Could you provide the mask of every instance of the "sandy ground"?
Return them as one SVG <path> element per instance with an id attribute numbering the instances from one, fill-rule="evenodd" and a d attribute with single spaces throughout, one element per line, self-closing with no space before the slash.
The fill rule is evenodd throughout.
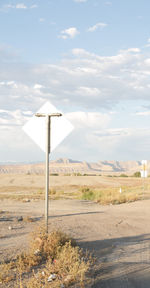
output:
<path id="1" fill-rule="evenodd" d="M 50 201 L 49 218 L 49 230 L 59 228 L 76 239 L 81 247 L 86 248 L 93 252 L 97 258 L 97 265 L 91 288 L 126 288 L 130 287 L 137 288 L 148 288 L 150 285 L 150 200 L 146 200 L 132 203 L 115 206 L 100 206 L 89 201 L 71 200 Z M 0 200 L 0 260 L 13 257 L 22 250 L 26 248 L 28 243 L 28 236 L 42 220 L 44 213 L 44 201 L 33 201 L 25 203 L 8 200 Z M 36 222 L 30 223 L 24 221 L 18 222 L 17 216 L 26 217 L 31 215 Z"/>
<path id="2" fill-rule="evenodd" d="M 106 187 L 110 187 L 131 186 L 138 186 L 143 184 L 143 179 L 139 178 L 127 177 L 127 178 L 100 176 L 63 176 L 59 175 L 61 176 L 50 176 L 50 186 L 54 188 L 59 188 L 64 189 L 83 186 L 90 186 L 98 188 Z M 29 175 L 19 174 L 0 174 L 0 192 L 9 191 L 9 188 L 13 188 L 16 189 L 16 187 L 20 187 L 21 190 L 32 188 L 37 188 L 37 189 L 46 187 L 45 186 L 45 176 L 43 175 L 37 175 L 33 174 Z M 150 178 L 146 178 L 148 179 L 145 179 L 145 184 L 150 184 Z"/>

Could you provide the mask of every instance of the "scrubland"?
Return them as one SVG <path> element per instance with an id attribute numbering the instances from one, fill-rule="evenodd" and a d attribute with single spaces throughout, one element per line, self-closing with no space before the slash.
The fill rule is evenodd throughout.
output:
<path id="1" fill-rule="evenodd" d="M 133 177 L 118 177 L 110 175 L 106 176 L 62 176 L 50 176 L 50 184 L 49 197 L 56 200 L 61 199 L 78 199 L 91 200 L 103 205 L 112 204 L 119 204 L 127 202 L 130 202 L 142 199 L 146 199 L 150 197 L 150 178 L 144 179 Z M 32 200 L 44 199 L 45 195 L 45 189 L 44 187 L 45 179 L 44 175 L 13 175 L 4 175 L 0 174 L 0 199 L 11 199 L 23 201 Z"/>
<path id="2" fill-rule="evenodd" d="M 134 254 L 138 260 L 140 253 L 145 253 L 142 259 L 145 259 L 143 263 L 147 263 L 146 253 L 148 245 L 148 237 L 146 236 L 149 231 L 149 218 L 150 178 L 144 179 L 131 177 L 99 176 L 50 176 L 50 188 L 49 195 L 50 199 L 49 226 L 50 233 L 47 235 L 44 230 L 37 230 L 37 225 L 43 223 L 44 215 L 44 185 L 45 179 L 44 175 L 0 175 L 0 287 L 32 288 L 51 287 L 59 288 L 74 287 L 101 287 L 90 285 L 91 278 L 94 283 L 101 283 L 105 278 L 110 277 L 106 262 L 113 269 L 115 263 L 126 263 L 122 271 L 126 274 L 127 260 L 119 251 L 126 251 L 126 255 L 128 255 L 133 238 L 132 250 L 135 246 Z M 86 248 L 92 251 L 96 251 L 95 255 L 100 264 L 95 273 L 93 270 L 93 258 L 87 255 Z M 139 239 L 142 239 L 140 245 L 147 245 L 145 249 L 137 250 Z M 77 239 L 78 247 L 72 239 Z M 31 231 L 36 229 L 30 238 Z M 113 288 L 120 287 L 114 285 Z M 136 264 L 133 268 L 137 269 Z M 134 242 L 137 238 L 137 244 Z M 136 255 L 137 251 L 141 251 Z"/>
<path id="3" fill-rule="evenodd" d="M 23 287 L 30 288 L 53 287 L 51 288 L 66 287 L 74 287 L 74 285 L 78 285 L 78 287 L 85 287 L 85 282 L 87 285 L 90 280 L 85 276 L 89 269 L 91 261 L 90 257 L 79 248 L 76 244 L 75 240 L 69 237 L 64 233 L 60 231 L 54 231 L 50 233 L 46 233 L 44 227 L 39 227 L 32 235 L 29 246 L 27 251 L 21 253 L 17 256 L 15 260 L 0 263 L 0 285 L 3 285 L 3 287 L 16 287 L 20 288 Z"/>

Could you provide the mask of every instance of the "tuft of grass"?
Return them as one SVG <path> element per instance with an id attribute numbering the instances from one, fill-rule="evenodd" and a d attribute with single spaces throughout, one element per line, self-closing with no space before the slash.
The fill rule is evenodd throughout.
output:
<path id="1" fill-rule="evenodd" d="M 136 191 L 136 189 L 129 188 L 125 188 L 121 189 L 124 191 L 121 193 L 120 193 L 118 188 L 113 188 L 107 189 L 109 188 L 105 188 L 102 190 L 91 190 L 91 189 L 87 187 L 84 187 L 80 188 L 81 195 L 81 199 L 95 201 L 100 204 L 103 205 L 107 205 L 111 204 L 113 205 L 125 203 L 127 202 L 127 203 L 139 200 L 142 198 L 142 194 L 141 191 Z"/>
<path id="2" fill-rule="evenodd" d="M 111 204 L 114 205 L 120 204 L 127 203 L 139 200 L 140 199 L 139 195 L 128 195 L 116 193 L 114 195 L 112 194 L 108 195 L 108 194 L 101 196 L 97 199 L 97 202 L 102 205 L 107 205 Z"/>
<path id="3" fill-rule="evenodd" d="M 95 194 L 90 188 L 86 187 L 82 188 L 80 189 L 82 190 L 80 190 L 82 194 L 81 199 L 86 200 L 91 200 L 91 201 L 95 200 Z"/>
<path id="4" fill-rule="evenodd" d="M 46 233 L 44 228 L 39 228 L 36 232 L 32 233 L 28 251 L 23 253 L 18 256 L 16 261 L 0 264 L 0 284 L 11 285 L 11 287 L 22 288 L 33 288 L 50 287 L 54 288 L 63 287 L 69 287 L 73 284 L 78 285 L 85 287 L 84 284 L 86 281 L 86 274 L 90 266 L 88 256 L 84 255 L 82 250 L 76 245 L 76 242 L 63 232 L 59 231 L 53 231 L 49 234 Z M 49 278 L 52 276 L 55 278 L 49 283 Z"/>
<path id="5" fill-rule="evenodd" d="M 50 189 L 49 191 L 49 195 L 55 195 L 57 193 L 55 189 Z"/>
<path id="6" fill-rule="evenodd" d="M 32 223 L 30 222 L 35 222 L 35 218 L 28 216 L 24 217 L 23 216 L 23 221 L 25 222 Z"/>
<path id="7" fill-rule="evenodd" d="M 8 283 L 13 280 L 15 279 L 15 273 L 12 272 L 14 272 L 16 268 L 14 262 L 10 261 L 12 262 L 6 263 L 4 263 L 0 264 L 0 284 L 4 284 Z"/>
<path id="8" fill-rule="evenodd" d="M 57 173 L 51 173 L 50 176 L 59 176 L 59 174 Z"/>
<path id="9" fill-rule="evenodd" d="M 119 177 L 126 177 L 127 179 L 128 175 L 127 175 L 123 173 L 124 174 L 120 174 Z"/>
<path id="10" fill-rule="evenodd" d="M 75 176 L 82 176 L 82 174 L 78 172 L 72 174 Z"/>
<path id="11" fill-rule="evenodd" d="M 32 276 L 30 280 L 29 280 L 27 284 L 27 288 L 35 287 L 40 288 L 42 284 L 45 287 L 61 287 L 61 285 L 65 285 L 62 287 L 68 287 L 73 285 L 71 284 L 79 283 L 84 285 L 85 279 L 85 274 L 89 268 L 89 262 L 85 262 L 82 256 L 82 253 L 79 247 L 74 247 L 72 246 L 70 241 L 65 243 L 66 244 L 61 247 L 60 245 L 57 249 L 55 257 L 56 258 L 52 261 L 50 258 L 47 262 L 42 272 Z M 49 285 L 47 281 L 47 280 L 50 275 L 55 275 L 56 278 L 54 282 L 53 282 Z"/>

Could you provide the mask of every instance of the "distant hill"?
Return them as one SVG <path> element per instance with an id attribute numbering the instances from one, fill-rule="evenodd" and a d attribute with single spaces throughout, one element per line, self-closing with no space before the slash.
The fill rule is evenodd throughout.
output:
<path id="1" fill-rule="evenodd" d="M 141 171 L 141 161 L 102 161 L 94 162 L 78 161 L 70 159 L 65 158 L 61 158 L 55 161 L 50 161 L 50 173 L 69 174 L 77 173 L 86 174 L 118 174 L 123 173 L 132 174 L 137 171 Z M 21 173 L 30 174 L 34 173 L 39 174 L 44 173 L 45 168 L 45 164 L 43 163 L 19 164 L 1 163 L 0 166 L 0 173 Z M 148 161 L 148 169 L 150 169 L 150 161 Z"/>

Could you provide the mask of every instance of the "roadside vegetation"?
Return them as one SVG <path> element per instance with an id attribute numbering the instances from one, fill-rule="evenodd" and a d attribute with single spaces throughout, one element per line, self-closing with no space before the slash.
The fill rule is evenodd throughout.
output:
<path id="1" fill-rule="evenodd" d="M 127 203 L 139 200 L 143 198 L 142 190 L 139 190 L 139 186 L 136 190 L 135 186 L 134 188 L 129 188 L 125 187 L 121 188 L 121 191 L 119 188 L 115 188 L 98 190 L 93 190 L 88 187 L 84 187 L 80 188 L 81 195 L 81 199 L 86 200 L 94 201 L 102 205 L 106 205 L 113 204 L 111 205 L 126 203 L 127 201 Z"/>
<path id="2" fill-rule="evenodd" d="M 36 232 L 32 234 L 32 238 L 31 238 L 28 251 L 21 254 L 16 259 L 9 262 L 0 264 L 0 286 L 4 287 L 27 288 L 35 288 L 48 287 L 57 288 L 76 287 L 72 285 L 78 285 L 77 287 L 86 287 L 87 281 L 88 281 L 86 275 L 89 270 L 91 261 L 90 257 L 81 250 L 76 244 L 76 242 L 64 233 L 60 231 L 54 231 L 49 234 L 47 234 L 43 228 L 39 228 Z"/>
<path id="3" fill-rule="evenodd" d="M 140 172 L 138 171 L 131 175 L 127 175 L 123 173 L 116 175 L 109 175 L 85 176 L 77 174 L 78 175 L 72 175 L 60 176 L 55 173 L 55 175 L 50 175 L 50 183 L 49 198 L 54 200 L 65 199 L 81 199 L 94 201 L 103 205 L 112 204 L 118 204 L 135 201 L 142 199 L 146 199 L 150 198 L 150 182 L 149 178 L 145 179 L 140 178 Z M 14 174 L 12 178 L 7 177 L 7 185 L 5 180 L 4 184 L 0 188 L 0 200 L 7 199 L 20 201 L 25 203 L 33 201 L 44 200 L 45 198 L 44 178 L 42 177 L 30 175 L 21 178 L 25 180 L 21 181 Z"/>
<path id="4" fill-rule="evenodd" d="M 65 190 L 65 186 L 64 188 L 63 186 L 64 190 L 54 189 L 50 189 L 49 192 L 49 198 L 54 200 L 65 199 L 77 199 L 88 200 L 96 202 L 102 205 L 116 204 L 120 204 L 128 202 L 131 202 L 143 199 L 146 199 L 150 198 L 150 185 L 144 184 L 142 182 L 140 186 L 121 186 L 121 185 L 117 187 L 108 187 L 98 188 L 90 186 L 75 186 Z M 44 200 L 45 198 L 45 193 L 44 189 L 38 189 L 38 192 L 36 189 L 34 192 L 30 192 L 26 194 L 10 193 L 11 192 L 0 193 L 0 199 L 8 199 L 20 201 L 25 203 L 28 202 L 33 201 Z"/>

